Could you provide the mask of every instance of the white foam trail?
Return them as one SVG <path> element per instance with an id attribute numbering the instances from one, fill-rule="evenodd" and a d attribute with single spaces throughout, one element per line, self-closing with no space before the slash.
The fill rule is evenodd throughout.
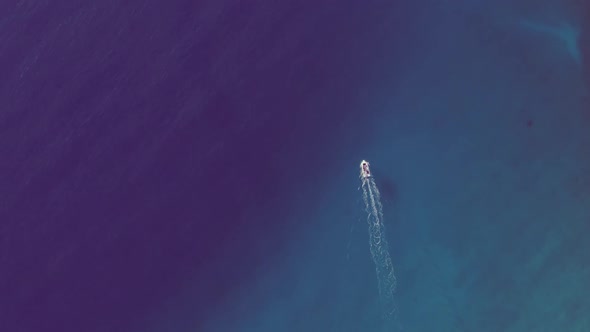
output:
<path id="1" fill-rule="evenodd" d="M 383 219 L 383 213 L 379 190 L 369 169 L 369 163 L 363 160 L 361 163 L 361 175 L 363 198 L 368 215 L 367 219 L 369 227 L 370 247 L 371 254 L 376 267 L 377 278 L 383 317 L 387 320 L 394 320 L 396 315 L 396 308 L 394 298 L 394 294 L 397 282 L 385 234 Z"/>

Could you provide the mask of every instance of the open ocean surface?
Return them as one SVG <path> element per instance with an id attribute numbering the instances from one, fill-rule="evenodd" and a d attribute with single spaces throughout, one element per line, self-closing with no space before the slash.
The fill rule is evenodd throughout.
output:
<path id="1" fill-rule="evenodd" d="M 17 0 L 0 2 L 0 332 L 241 332 L 342 332 L 403 331 L 407 332 L 590 331 L 590 4 L 584 1 L 527 0 L 309 1 L 213 0 L 191 1 L 76 1 Z M 359 177 L 359 162 L 368 159 L 382 196 L 385 229 L 397 281 L 395 322 L 383 323 Z"/>

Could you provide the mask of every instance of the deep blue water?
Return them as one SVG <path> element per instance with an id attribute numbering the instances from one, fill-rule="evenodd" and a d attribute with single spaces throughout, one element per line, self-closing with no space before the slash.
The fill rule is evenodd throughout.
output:
<path id="1" fill-rule="evenodd" d="M 7 331 L 372 331 L 385 330 L 380 319 L 376 286 L 358 180 L 358 163 L 365 158 L 371 160 L 383 198 L 386 227 L 397 278 L 398 325 L 405 331 L 580 331 L 590 328 L 587 278 L 590 274 L 586 238 L 590 216 L 588 84 L 589 30 L 584 5 L 574 1 L 517 2 L 367 1 L 175 1 L 25 1 L 0 3 L 0 330 Z M 574 50 L 567 47 L 568 34 L 555 31 L 578 32 Z"/>

